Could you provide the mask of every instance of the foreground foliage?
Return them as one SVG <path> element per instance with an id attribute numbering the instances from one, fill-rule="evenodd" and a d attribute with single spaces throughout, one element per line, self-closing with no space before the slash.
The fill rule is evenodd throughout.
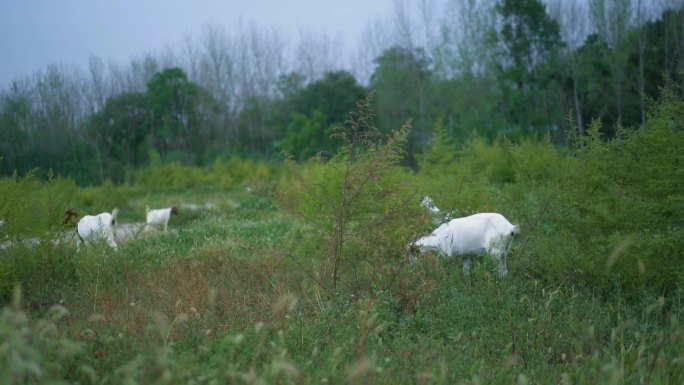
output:
<path id="1" fill-rule="evenodd" d="M 233 173 L 229 190 L 222 183 L 191 191 L 184 182 L 153 192 L 152 187 L 106 185 L 82 190 L 63 180 L 42 181 L 34 177 L 5 179 L 0 185 L 7 199 L 0 207 L 3 216 L 0 285 L 4 307 L 0 312 L 0 381 L 19 384 L 60 382 L 101 384 L 338 383 L 508 384 L 513 383 L 609 384 L 635 383 L 678 384 L 684 376 L 683 279 L 684 157 L 684 104 L 676 94 L 665 92 L 640 131 L 619 130 L 615 139 L 604 142 L 595 123 L 573 148 L 559 150 L 548 139 L 487 143 L 475 135 L 460 145 L 448 140 L 434 145 L 416 175 L 392 165 L 393 151 L 380 145 L 321 162 L 296 164 L 276 183 L 267 168 L 234 162 L 262 176 L 254 181 Z M 480 262 L 466 281 L 457 263 L 428 255 L 416 266 L 405 266 L 402 254 L 408 238 L 430 229 L 429 218 L 417 206 L 421 194 L 430 194 L 442 209 L 456 208 L 461 215 L 478 211 L 499 211 L 523 228 L 522 237 L 514 243 L 508 280 L 497 283 L 493 266 Z M 56 242 L 62 233 L 58 214 L 64 205 L 88 205 L 91 198 L 104 206 L 121 205 L 123 222 L 135 220 L 148 204 L 212 200 L 214 209 L 180 216 L 167 233 L 154 233 L 121 243 L 117 253 L 104 246 L 91 247 L 78 254 L 70 240 Z M 321 281 L 336 246 L 342 262 L 337 286 Z M 165 169 L 193 180 L 204 174 L 193 168 L 160 165 L 148 175 L 154 179 Z M 387 218 L 373 231 L 368 230 L 379 218 Z M 401 216 L 387 215 L 405 206 Z M 384 149 L 385 157 L 372 158 Z"/>

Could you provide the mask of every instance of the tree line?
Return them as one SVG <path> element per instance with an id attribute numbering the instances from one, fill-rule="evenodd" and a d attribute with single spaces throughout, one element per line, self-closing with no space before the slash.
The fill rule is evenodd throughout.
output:
<path id="1" fill-rule="evenodd" d="M 425 1 L 414 7 L 407 1 L 397 1 L 392 17 L 369 24 L 357 53 L 343 57 L 341 43 L 324 34 L 302 33 L 296 40 L 276 30 L 241 24 L 233 33 L 209 24 L 199 39 L 188 38 L 173 49 L 132 59 L 127 67 L 92 57 L 86 70 L 54 64 L 28 77 L 17 79 L 0 89 L 0 170 L 4 175 L 23 174 L 36 167 L 75 179 L 80 184 L 127 181 L 137 168 L 168 162 L 202 165 L 233 156 L 278 159 L 285 150 L 299 160 L 336 151 L 339 143 L 329 134 L 347 119 L 365 93 L 372 91 L 376 125 L 384 133 L 398 128 L 410 117 L 413 128 L 407 136 L 405 165 L 415 166 L 436 131 L 463 142 L 474 131 L 489 141 L 503 135 L 514 138 L 548 134 L 559 145 L 584 136 L 584 127 L 599 119 L 603 136 L 613 136 L 619 126 L 637 128 L 645 121 L 647 105 L 663 85 L 682 76 L 682 58 L 684 54 L 684 1 L 601 0 L 573 1 L 506 0 L 468 1 L 445 0 L 441 3 Z"/>

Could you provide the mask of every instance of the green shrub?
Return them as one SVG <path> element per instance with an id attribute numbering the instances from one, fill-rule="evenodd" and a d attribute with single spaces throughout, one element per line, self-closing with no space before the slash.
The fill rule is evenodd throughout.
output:
<path id="1" fill-rule="evenodd" d="M 0 241 L 9 238 L 14 239 L 19 236 L 35 236 L 43 238 L 49 238 L 53 232 L 62 228 L 65 210 L 70 206 L 70 200 L 77 189 L 73 181 L 60 178 L 53 178 L 50 172 L 46 180 L 41 180 L 32 172 L 21 178 L 16 176 L 0 179 L 0 217 L 4 222 L 0 229 Z"/>
<path id="2" fill-rule="evenodd" d="M 156 164 L 146 168 L 137 170 L 134 174 L 134 186 L 141 189 L 154 192 L 192 190 L 205 190 L 214 188 L 231 189 L 241 183 L 248 181 L 261 181 L 269 178 L 273 173 L 270 167 L 264 163 L 248 159 L 233 157 L 226 161 L 217 159 L 211 167 L 205 168 L 185 165 L 175 162 L 164 164 Z"/>
<path id="3" fill-rule="evenodd" d="M 593 122 L 580 148 L 565 156 L 549 147 L 530 150 L 525 142 L 514 149 L 513 154 L 516 163 L 517 201 L 526 203 L 522 208 L 529 212 L 525 220 L 531 226 L 537 221 L 539 225 L 530 236 L 528 248 L 533 266 L 528 266 L 542 278 L 554 282 L 570 281 L 596 289 L 602 293 L 637 295 L 644 289 L 658 293 L 670 293 L 682 287 L 684 272 L 684 259 L 680 258 L 684 245 L 684 227 L 681 219 L 684 215 L 684 153 L 679 149 L 684 148 L 684 121 L 680 112 L 684 107 L 683 102 L 666 94 L 652 111 L 646 124 L 638 130 L 619 129 L 617 137 L 609 142 L 601 140 L 599 123 Z"/>
<path id="4" fill-rule="evenodd" d="M 214 163 L 211 171 L 214 176 L 214 180 L 219 180 L 219 186 L 223 188 L 232 188 L 240 183 L 247 182 L 257 182 L 267 180 L 272 177 L 273 172 L 267 164 L 249 159 L 244 159 L 236 157 L 232 157 L 227 161 L 217 159 Z"/>
<path id="5" fill-rule="evenodd" d="M 201 187 L 205 185 L 208 179 L 205 173 L 201 173 L 201 169 L 195 167 L 182 165 L 181 163 L 175 162 L 138 170 L 134 173 L 135 186 L 148 191 L 171 191 L 183 189 L 193 189 L 196 187 Z"/>
<path id="6" fill-rule="evenodd" d="M 514 244 L 512 255 L 514 269 L 549 283 L 569 282 L 589 287 L 603 294 L 638 295 L 644 290 L 664 294 L 679 290 L 684 282 L 684 260 L 681 253 L 684 248 L 684 156 L 683 101 L 665 89 L 662 99 L 653 105 L 645 125 L 638 130 L 618 129 L 616 137 L 608 142 L 602 139 L 600 122 L 593 122 L 576 148 L 565 149 L 555 146 L 548 136 L 541 140 L 525 139 L 512 145 L 487 144 L 475 135 L 456 152 L 447 134 L 437 129 L 438 139 L 429 149 L 417 175 L 423 186 L 423 193 L 431 195 L 440 209 L 452 211 L 459 216 L 488 211 L 500 212 L 522 228 L 522 234 Z"/>
<path id="7" fill-rule="evenodd" d="M 422 186 L 422 194 L 431 196 L 440 209 L 446 211 L 452 211 L 455 216 L 463 216 L 478 212 L 497 211 L 502 212 L 500 194 L 501 187 L 514 181 L 514 174 L 512 158 L 508 145 L 500 140 L 495 140 L 492 144 L 488 144 L 474 132 L 469 139 L 458 147 L 453 141 L 453 137 L 438 125 L 435 136 L 425 155 L 419 164 L 420 170 L 418 177 Z"/>
<path id="8" fill-rule="evenodd" d="M 127 185 L 116 186 L 109 180 L 99 186 L 84 187 L 75 191 L 70 201 L 70 206 L 80 213 L 94 215 L 103 212 L 110 212 L 115 208 L 122 208 L 127 206 L 129 201 L 136 193 L 136 189 Z"/>
<path id="9" fill-rule="evenodd" d="M 0 351 L 0 382 L 16 384 L 56 383 L 70 379 L 84 380 L 94 373 L 92 368 L 81 363 L 84 354 L 83 345 L 71 339 L 57 324 L 70 313 L 62 306 L 52 306 L 45 317 L 35 321 L 29 318 L 27 314 L 21 310 L 21 296 L 18 289 L 15 292 L 12 306 L 7 306 L 0 309 L 0 340 L 2 344 Z"/>
<path id="10" fill-rule="evenodd" d="M 334 292 L 340 280 L 355 291 L 381 287 L 391 282 L 393 273 L 402 264 L 405 245 L 416 229 L 416 218 L 420 217 L 415 188 L 409 173 L 396 166 L 402 155 L 401 147 L 405 142 L 409 128 L 408 123 L 386 138 L 381 138 L 378 130 L 372 124 L 372 115 L 369 97 L 360 102 L 358 113 L 353 113 L 345 124 L 336 131 L 343 144 L 337 154 L 330 160 L 319 159 L 304 165 L 291 164 L 290 172 L 282 178 L 278 190 L 280 201 L 285 208 L 304 219 L 312 228 L 311 236 L 319 240 L 320 245 L 318 255 L 321 261 L 320 284 Z"/>

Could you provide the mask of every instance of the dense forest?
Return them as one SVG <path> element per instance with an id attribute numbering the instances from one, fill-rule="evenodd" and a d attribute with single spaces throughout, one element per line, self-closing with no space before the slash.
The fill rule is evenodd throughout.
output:
<path id="1" fill-rule="evenodd" d="M 394 15 L 368 26 L 363 45 L 346 59 L 339 56 L 340 42 L 323 34 L 305 34 L 294 40 L 276 30 L 243 24 L 230 32 L 210 24 L 199 38 L 188 38 L 176 47 L 132 59 L 128 66 L 91 57 L 87 70 L 56 64 L 0 87 L 0 169 L 3 175 L 22 174 L 36 168 L 74 179 L 80 185 L 131 181 L 133 170 L 159 162 L 202 166 L 235 156 L 269 160 L 282 158 L 283 149 L 299 160 L 336 150 L 338 144 L 329 136 L 368 91 L 372 91 L 378 127 L 388 133 L 410 118 L 413 126 L 407 139 L 405 165 L 414 167 L 439 126 L 459 142 L 465 140 L 474 132 L 490 142 L 502 136 L 512 139 L 549 134 L 555 144 L 564 144 L 583 135 L 591 120 L 600 120 L 603 135 L 612 137 L 619 126 L 636 128 L 645 122 L 648 102 L 657 96 L 661 87 L 681 76 L 681 64 L 684 53 L 684 2 L 677 0 L 649 1 L 625 0 L 549 1 L 531 0 L 492 0 L 484 1 L 447 1 L 439 5 L 425 1 L 419 6 L 396 2 Z"/>

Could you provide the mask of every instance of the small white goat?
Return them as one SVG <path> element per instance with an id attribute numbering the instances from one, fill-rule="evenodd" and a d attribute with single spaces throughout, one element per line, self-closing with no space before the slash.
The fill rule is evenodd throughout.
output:
<path id="1" fill-rule="evenodd" d="M 107 212 L 101 213 L 97 215 L 85 215 L 78 220 L 76 227 L 78 237 L 77 246 L 77 251 L 79 251 L 82 243 L 103 240 L 111 247 L 117 251 L 117 245 L 115 241 L 116 229 L 116 219 L 118 215 L 118 208 L 114 208 L 111 214 Z M 71 209 L 67 211 L 65 222 L 73 218 L 78 215 Z"/>
<path id="2" fill-rule="evenodd" d="M 150 210 L 148 207 L 146 210 L 146 228 L 154 227 L 158 227 L 163 228 L 164 231 L 167 231 L 168 225 L 169 220 L 171 215 L 177 215 L 179 210 L 175 207 L 169 207 L 171 208 L 166 208 Z"/>
<path id="3" fill-rule="evenodd" d="M 468 276 L 470 271 L 470 258 L 487 253 L 497 261 L 499 275 L 504 278 L 507 274 L 506 259 L 513 235 L 519 233 L 519 227 L 510 223 L 503 215 L 496 213 L 480 213 L 466 217 L 453 219 L 441 225 L 430 234 L 422 237 L 410 243 L 409 248 L 409 262 L 414 263 L 422 252 L 429 250 L 436 251 L 446 257 L 461 256 L 464 275 Z"/>

